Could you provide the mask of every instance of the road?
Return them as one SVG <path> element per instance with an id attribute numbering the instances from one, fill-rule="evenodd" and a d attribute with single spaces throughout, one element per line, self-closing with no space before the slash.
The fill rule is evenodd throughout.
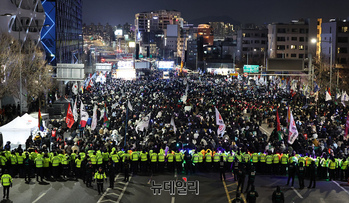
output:
<path id="1" fill-rule="evenodd" d="M 114 189 L 106 189 L 109 183 L 104 183 L 105 191 L 103 195 L 98 195 L 95 182 L 92 188 L 88 188 L 80 181 L 76 181 L 70 180 L 66 181 L 48 182 L 45 184 L 39 184 L 33 179 L 30 184 L 25 184 L 23 179 L 14 178 L 14 184 L 10 191 L 10 200 L 2 200 L 3 203 L 7 202 L 60 203 L 71 203 L 120 202 L 124 203 L 143 202 L 163 202 L 174 203 L 179 202 L 183 203 L 204 202 L 230 202 L 235 198 L 237 183 L 233 181 L 232 174 L 226 172 L 226 181 L 220 181 L 218 173 L 213 172 L 209 173 L 197 173 L 192 175 L 188 175 L 165 172 L 165 173 L 154 175 L 132 175 L 129 182 L 123 182 L 123 175 L 119 174 L 116 178 L 116 183 Z M 298 203 L 299 202 L 316 202 L 320 203 L 329 202 L 334 202 L 339 203 L 344 202 L 348 202 L 349 196 L 349 186 L 347 183 L 335 181 L 318 181 L 315 189 L 310 189 L 306 188 L 300 191 L 298 184 L 298 179 L 295 180 L 294 188 L 285 185 L 287 180 L 285 176 L 257 175 L 255 185 L 259 195 L 258 202 L 265 203 L 271 202 L 271 196 L 277 185 L 279 185 L 285 194 L 286 202 Z M 182 181 L 183 184 L 185 178 L 188 183 L 194 181 L 199 181 L 199 191 L 192 190 L 183 195 L 178 194 L 176 190 L 172 196 L 169 191 L 162 191 L 160 195 L 154 195 L 151 186 L 153 180 L 157 186 L 166 181 Z M 306 187 L 309 182 L 306 179 L 305 183 Z"/>

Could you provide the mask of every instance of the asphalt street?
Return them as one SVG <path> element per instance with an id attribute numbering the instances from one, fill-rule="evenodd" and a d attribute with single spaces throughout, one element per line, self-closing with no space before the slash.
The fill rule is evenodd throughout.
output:
<path id="1" fill-rule="evenodd" d="M 145 175 L 132 175 L 129 182 L 123 182 L 124 174 L 119 174 L 116 178 L 116 183 L 114 189 L 107 189 L 108 183 L 104 183 L 104 195 L 98 195 L 96 184 L 94 182 L 92 188 L 87 188 L 82 181 L 76 181 L 70 180 L 64 181 L 48 182 L 44 184 L 39 184 L 33 179 L 30 184 L 25 184 L 24 180 L 16 178 L 10 192 L 10 200 L 3 200 L 0 202 L 23 202 L 44 203 L 49 202 L 56 203 L 68 203 L 123 202 L 121 203 L 146 202 L 190 203 L 197 202 L 226 202 L 230 203 L 236 196 L 236 192 L 237 182 L 233 181 L 233 177 L 231 173 L 226 173 L 226 180 L 221 182 L 218 172 L 204 173 L 198 173 L 189 175 L 165 172 L 165 173 L 153 175 L 149 174 Z M 280 186 L 285 195 L 286 202 L 295 203 L 302 202 L 319 202 L 317 203 L 332 202 L 340 203 L 348 202 L 349 196 L 349 186 L 346 182 L 330 181 L 318 181 L 315 189 L 299 189 L 298 180 L 296 177 L 294 188 L 286 185 L 287 180 L 286 176 L 257 175 L 255 185 L 259 196 L 256 202 L 267 203 L 271 202 L 271 196 L 277 185 Z M 186 182 L 187 186 L 195 181 L 198 181 L 198 190 L 193 189 L 179 192 L 178 188 L 174 187 L 173 191 L 170 190 L 171 186 L 169 183 L 174 182 L 176 185 L 176 181 Z M 153 194 L 154 190 L 153 184 L 157 186 L 161 185 L 162 190 L 160 194 Z M 305 179 L 305 186 L 307 187 L 309 182 Z M 248 183 L 245 182 L 244 191 Z M 167 187 L 164 186 L 167 182 Z"/>

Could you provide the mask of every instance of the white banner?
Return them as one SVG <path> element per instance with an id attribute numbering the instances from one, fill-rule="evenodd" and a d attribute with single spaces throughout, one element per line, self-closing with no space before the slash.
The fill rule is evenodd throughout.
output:
<path id="1" fill-rule="evenodd" d="M 97 105 L 94 105 L 93 114 L 93 116 L 91 126 L 91 130 L 94 130 L 96 128 L 97 124 Z"/>
<path id="2" fill-rule="evenodd" d="M 332 100 L 331 96 L 327 90 L 326 92 L 326 96 L 325 101 L 327 101 Z"/>
<path id="3" fill-rule="evenodd" d="M 83 103 L 82 102 L 81 100 L 80 112 L 81 114 L 80 123 L 81 127 L 85 127 L 88 119 L 89 117 L 89 116 L 85 108 Z"/>
<path id="4" fill-rule="evenodd" d="M 225 125 L 223 120 L 217 108 L 215 108 L 216 120 L 216 125 Z"/>
<path id="5" fill-rule="evenodd" d="M 78 121 L 78 117 L 77 106 L 77 98 L 74 103 L 73 110 L 73 114 L 75 122 Z"/>
<path id="6" fill-rule="evenodd" d="M 293 144 L 296 139 L 298 136 L 298 132 L 293 116 L 291 111 L 290 114 L 290 118 L 289 131 L 288 142 L 289 144 Z"/>
<path id="7" fill-rule="evenodd" d="M 225 125 L 219 125 L 218 129 L 217 130 L 217 136 L 223 136 L 225 131 L 226 127 Z"/>
<path id="8" fill-rule="evenodd" d="M 138 124 L 136 127 L 136 131 L 138 134 L 138 130 L 143 131 L 145 127 L 147 129 L 149 127 L 149 123 L 151 114 L 150 112 L 149 114 L 142 118 L 142 119 Z"/>
<path id="9" fill-rule="evenodd" d="M 172 116 L 170 124 L 172 125 L 175 133 L 176 133 L 176 128 L 174 120 L 174 118 Z"/>

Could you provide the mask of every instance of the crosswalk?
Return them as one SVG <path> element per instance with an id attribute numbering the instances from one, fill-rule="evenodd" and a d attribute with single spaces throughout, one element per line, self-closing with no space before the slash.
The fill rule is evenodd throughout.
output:
<path id="1" fill-rule="evenodd" d="M 132 174 L 130 175 L 128 183 L 123 181 L 124 177 L 120 175 L 120 172 L 115 178 L 114 188 L 107 188 L 103 195 L 101 197 L 98 201 L 98 203 L 107 203 L 105 202 L 117 203 L 121 202 L 121 200 L 125 192 L 132 177 Z"/>

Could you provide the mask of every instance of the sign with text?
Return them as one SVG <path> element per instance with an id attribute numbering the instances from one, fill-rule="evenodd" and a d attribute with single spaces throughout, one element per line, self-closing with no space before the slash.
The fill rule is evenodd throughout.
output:
<path id="1" fill-rule="evenodd" d="M 244 65 L 243 70 L 244 73 L 259 73 L 259 65 Z"/>

